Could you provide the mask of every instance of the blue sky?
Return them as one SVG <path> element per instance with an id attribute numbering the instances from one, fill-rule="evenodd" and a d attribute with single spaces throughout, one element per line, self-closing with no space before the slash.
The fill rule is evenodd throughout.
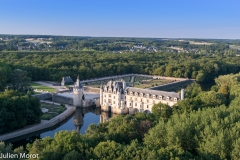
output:
<path id="1" fill-rule="evenodd" d="M 30 34 L 51 35 L 86 36 L 109 37 L 148 37 L 171 38 L 201 38 L 240 39 L 240 0 L 150 0 L 0 0 L 0 34 Z"/>

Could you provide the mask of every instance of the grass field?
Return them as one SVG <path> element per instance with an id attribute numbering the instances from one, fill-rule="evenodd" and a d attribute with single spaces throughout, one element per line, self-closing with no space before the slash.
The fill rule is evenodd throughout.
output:
<path id="1" fill-rule="evenodd" d="M 51 92 L 56 92 L 57 90 L 57 89 L 46 86 L 44 86 L 38 83 L 33 82 L 32 84 L 31 82 L 31 87 L 34 89 L 46 91 Z"/>
<path id="2" fill-rule="evenodd" d="M 56 105 L 47 103 L 41 103 L 41 108 L 45 108 L 49 110 L 47 113 L 43 113 L 42 117 L 40 118 L 43 120 L 49 120 L 58 115 L 67 109 L 66 108 L 66 107 L 62 105 L 58 106 L 60 105 Z"/>

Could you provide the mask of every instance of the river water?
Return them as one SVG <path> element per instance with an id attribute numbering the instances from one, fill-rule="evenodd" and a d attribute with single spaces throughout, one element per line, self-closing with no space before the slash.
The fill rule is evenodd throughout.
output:
<path id="1" fill-rule="evenodd" d="M 60 131 L 65 130 L 71 131 L 73 130 L 77 131 L 81 134 L 85 134 L 85 132 L 90 124 L 96 124 L 96 125 L 100 122 L 104 122 L 112 117 L 112 114 L 107 112 L 101 112 L 101 108 L 97 108 L 94 106 L 90 106 L 92 107 L 82 108 L 78 107 L 76 108 L 76 112 L 66 120 L 60 124 L 52 128 L 37 132 L 38 133 L 31 134 L 23 138 L 24 137 L 19 137 L 9 142 L 13 144 L 13 148 L 20 147 L 18 146 L 23 146 L 25 147 L 27 143 L 32 143 L 34 140 L 47 137 L 49 135 L 52 139 L 54 136 L 54 134 Z M 114 116 L 116 116 L 115 113 Z"/>

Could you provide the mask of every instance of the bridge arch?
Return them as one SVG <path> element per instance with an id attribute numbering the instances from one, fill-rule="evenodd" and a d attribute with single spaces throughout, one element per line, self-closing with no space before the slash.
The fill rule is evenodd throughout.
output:
<path id="1" fill-rule="evenodd" d="M 144 113 L 147 114 L 151 113 L 151 111 L 149 110 L 145 110 Z"/>
<path id="2" fill-rule="evenodd" d="M 108 106 L 108 112 L 111 112 L 111 106 Z"/>
<path id="3" fill-rule="evenodd" d="M 138 108 L 133 108 L 133 114 L 135 114 L 141 111 L 140 110 L 139 108 Z"/>

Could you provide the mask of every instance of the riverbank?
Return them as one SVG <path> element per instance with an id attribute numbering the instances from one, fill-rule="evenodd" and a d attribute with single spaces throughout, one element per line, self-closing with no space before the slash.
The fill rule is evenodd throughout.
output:
<path id="1" fill-rule="evenodd" d="M 69 105 L 65 105 L 67 109 L 64 112 L 59 115 L 55 117 L 50 120 L 40 120 L 42 121 L 38 124 L 35 124 L 26 126 L 23 128 L 16 130 L 15 131 L 0 135 L 0 141 L 4 141 L 8 140 L 22 136 L 45 129 L 52 127 L 60 123 L 66 119 L 75 112 L 76 108 L 73 106 Z M 53 102 L 47 101 L 43 101 L 46 103 L 53 103 Z M 59 104 L 54 102 L 55 106 L 56 105 L 61 105 Z"/>

